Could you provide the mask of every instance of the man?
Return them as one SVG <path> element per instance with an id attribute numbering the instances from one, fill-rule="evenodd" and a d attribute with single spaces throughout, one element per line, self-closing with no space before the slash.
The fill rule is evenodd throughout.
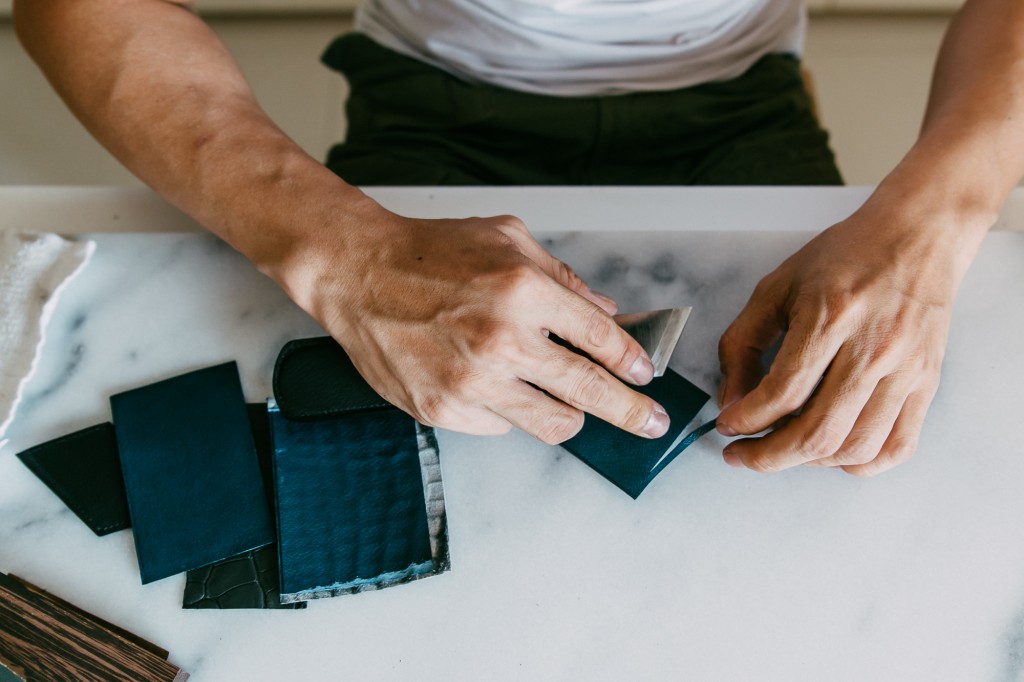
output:
<path id="1" fill-rule="evenodd" d="M 264 115 L 227 50 L 182 0 L 15 0 L 15 23 L 22 41 L 76 115 L 103 144 L 142 179 L 243 253 L 343 344 L 361 372 L 384 397 L 425 423 L 476 434 L 500 434 L 515 426 L 554 444 L 579 430 L 584 410 L 639 435 L 658 437 L 669 427 L 664 409 L 626 386 L 651 380 L 651 361 L 612 321 L 615 303 L 588 288 L 567 266 L 549 256 L 515 217 L 427 221 L 394 216 L 303 152 Z M 329 161 L 350 183 L 370 183 L 381 168 L 392 185 L 421 177 L 423 156 L 450 164 L 437 182 L 511 182 L 540 168 L 552 182 L 640 182 L 651 158 L 689 182 L 747 182 L 742 169 L 766 167 L 765 176 L 797 168 L 789 182 L 835 181 L 824 139 L 806 124 L 806 96 L 792 86 L 802 13 L 792 0 L 642 0 L 623 2 L 529 0 L 374 0 L 368 4 L 360 24 L 375 40 L 351 38 L 326 56 L 353 79 L 352 133 Z M 720 430 L 727 435 L 753 435 L 798 412 L 768 435 L 732 442 L 723 454 L 729 463 L 767 472 L 802 464 L 839 467 L 856 474 L 876 474 L 910 457 L 938 382 L 954 294 L 975 252 L 1024 167 L 1024 5 L 1016 0 L 967 0 L 942 44 L 921 138 L 858 212 L 822 233 L 762 280 L 720 344 L 722 372 Z M 553 154 L 512 161 L 507 140 L 472 132 L 495 117 Z M 606 147 L 646 138 L 651 156 L 617 169 Z M 667 158 L 694 124 L 716 143 L 687 159 Z M 558 115 L 589 110 L 595 144 L 571 138 L 578 121 L 559 127 Z M 650 109 L 638 125 L 647 137 L 620 137 L 611 115 Z M 785 339 L 766 377 L 761 374 L 761 354 L 783 334 Z M 594 363 L 550 343 L 549 331 L 585 350 Z M 474 110 L 433 108 L 479 100 Z M 752 130 L 756 156 L 742 154 Z M 785 138 L 792 128 L 801 144 Z"/>

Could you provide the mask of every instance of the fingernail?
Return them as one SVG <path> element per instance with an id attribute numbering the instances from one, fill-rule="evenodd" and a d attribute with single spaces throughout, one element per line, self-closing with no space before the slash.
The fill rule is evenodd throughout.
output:
<path id="1" fill-rule="evenodd" d="M 739 435 L 737 431 L 729 425 L 720 421 L 718 421 L 716 426 L 719 433 L 727 437 L 731 437 Z"/>
<path id="2" fill-rule="evenodd" d="M 737 468 L 743 468 L 744 466 L 741 459 L 736 455 L 730 449 L 726 448 L 723 452 L 723 458 L 726 463 L 730 466 Z"/>
<path id="3" fill-rule="evenodd" d="M 643 430 L 643 434 L 647 437 L 652 439 L 659 438 L 667 433 L 670 424 L 670 420 L 666 411 L 660 405 L 656 405 Z"/>
<path id="4" fill-rule="evenodd" d="M 716 398 L 716 402 L 720 411 L 723 405 L 724 396 L 726 387 L 725 378 L 723 377 L 722 381 L 718 390 Z"/>
<path id="5" fill-rule="evenodd" d="M 644 385 L 648 383 L 653 379 L 654 371 L 653 363 L 646 357 L 642 355 L 634 361 L 629 371 L 630 378 L 638 385 Z"/>

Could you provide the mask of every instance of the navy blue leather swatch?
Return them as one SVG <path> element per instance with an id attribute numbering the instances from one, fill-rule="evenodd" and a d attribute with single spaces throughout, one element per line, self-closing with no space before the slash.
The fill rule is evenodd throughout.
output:
<path id="1" fill-rule="evenodd" d="M 652 398 L 664 407 L 668 413 L 672 424 L 667 434 L 657 439 L 648 439 L 633 435 L 591 415 L 586 415 L 583 428 L 576 436 L 561 445 L 632 497 L 637 498 L 656 475 L 680 452 L 681 448 L 670 449 L 680 435 L 680 430 L 690 423 L 708 400 L 710 396 L 669 368 L 664 376 L 654 379 L 646 386 L 631 388 Z"/>
<path id="2" fill-rule="evenodd" d="M 124 480 L 143 585 L 271 543 L 274 535 L 236 364 L 231 362 L 190 373 L 110 397 Z"/>
<path id="3" fill-rule="evenodd" d="M 314 421 L 287 420 L 272 401 L 269 410 L 273 442 L 281 596 L 282 603 L 326 597 L 404 582 L 438 572 L 432 554 L 415 420 L 393 407 Z"/>
<path id="4" fill-rule="evenodd" d="M 186 609 L 288 609 L 305 608 L 306 603 L 280 604 L 277 546 L 273 544 L 258 549 L 230 557 L 209 565 L 188 571 L 182 606 Z M 273 518 L 276 506 L 273 488 L 273 458 L 269 419 L 266 403 L 247 404 L 247 408 L 266 497 Z"/>
<path id="5" fill-rule="evenodd" d="M 61 499 L 96 535 L 101 536 L 130 527 L 130 517 L 124 489 L 116 438 L 113 425 L 109 422 L 81 430 L 36 446 L 18 454 L 20 460 Z"/>

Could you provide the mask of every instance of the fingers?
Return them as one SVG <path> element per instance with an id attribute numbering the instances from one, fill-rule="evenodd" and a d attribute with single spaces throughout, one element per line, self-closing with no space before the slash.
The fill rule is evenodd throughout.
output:
<path id="1" fill-rule="evenodd" d="M 492 435 L 503 435 L 509 432 L 514 424 L 482 405 L 453 399 L 438 394 L 424 400 L 418 405 L 409 405 L 406 409 L 413 417 L 425 425 L 452 430 L 471 435 L 487 436 Z"/>
<path id="2" fill-rule="evenodd" d="M 809 463 L 818 466 L 829 466 L 860 465 L 873 461 L 877 456 L 891 431 L 906 402 L 908 393 L 907 381 L 903 375 L 893 374 L 881 380 L 860 414 L 844 443 L 833 455 L 818 459 Z"/>
<path id="3" fill-rule="evenodd" d="M 500 418 L 544 442 L 550 444 L 559 444 L 575 436 L 583 426 L 584 416 L 580 410 L 552 398 L 541 391 L 521 381 L 516 381 L 505 387 L 502 398 L 502 404 L 494 408 Z"/>
<path id="4" fill-rule="evenodd" d="M 669 418 L 665 409 L 648 397 L 635 392 L 617 380 L 602 367 L 568 350 L 549 342 L 539 350 L 543 360 L 525 368 L 520 378 L 539 387 L 575 410 L 589 413 L 620 428 L 642 437 L 657 438 L 665 434 L 669 427 Z M 515 423 L 505 412 L 501 411 L 502 415 Z"/>
<path id="5" fill-rule="evenodd" d="M 783 417 L 797 410 L 807 401 L 838 352 L 847 335 L 842 329 L 824 327 L 821 321 L 806 316 L 795 316 L 767 375 L 749 393 L 724 409 L 718 420 L 718 430 L 725 435 L 752 434 L 764 430 Z"/>
<path id="6" fill-rule="evenodd" d="M 763 375 L 762 360 L 764 352 L 774 344 L 785 330 L 785 320 L 783 310 L 785 291 L 771 284 L 769 280 L 762 280 L 741 313 L 723 335 L 719 344 L 720 369 L 723 375 L 717 400 L 720 408 L 728 406 L 740 399 L 756 387 Z"/>
<path id="7" fill-rule="evenodd" d="M 833 456 L 843 447 L 879 383 L 880 377 L 872 375 L 860 355 L 845 348 L 837 357 L 814 398 L 805 407 L 802 413 L 784 426 L 760 438 L 745 439 L 731 443 L 724 451 L 726 458 L 755 470 L 767 472 L 780 470 Z M 883 412 L 890 398 L 887 394 L 882 400 L 885 404 L 878 409 Z M 785 413 L 792 412 L 798 405 Z"/>
<path id="8" fill-rule="evenodd" d="M 644 385 L 650 382 L 654 374 L 654 367 L 646 353 L 637 341 L 624 331 L 606 311 L 565 291 L 552 288 L 551 292 L 557 307 L 549 311 L 546 320 L 537 320 L 555 334 L 599 363 L 621 379 L 639 385 Z"/>
<path id="9" fill-rule="evenodd" d="M 935 390 L 921 390 L 909 395 L 892 429 L 875 458 L 868 462 L 861 464 L 842 465 L 842 469 L 848 473 L 860 476 L 873 476 L 884 472 L 910 459 L 916 451 L 919 437 L 929 407 L 934 397 Z"/>

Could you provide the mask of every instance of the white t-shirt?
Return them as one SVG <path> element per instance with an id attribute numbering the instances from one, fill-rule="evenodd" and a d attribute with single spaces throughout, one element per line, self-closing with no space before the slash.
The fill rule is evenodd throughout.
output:
<path id="1" fill-rule="evenodd" d="M 767 53 L 801 54 L 806 17 L 802 0 L 365 0 L 357 17 L 356 28 L 391 49 L 435 65 L 460 76 L 516 90 L 549 95 L 573 96 L 666 90 L 737 77 Z"/>

